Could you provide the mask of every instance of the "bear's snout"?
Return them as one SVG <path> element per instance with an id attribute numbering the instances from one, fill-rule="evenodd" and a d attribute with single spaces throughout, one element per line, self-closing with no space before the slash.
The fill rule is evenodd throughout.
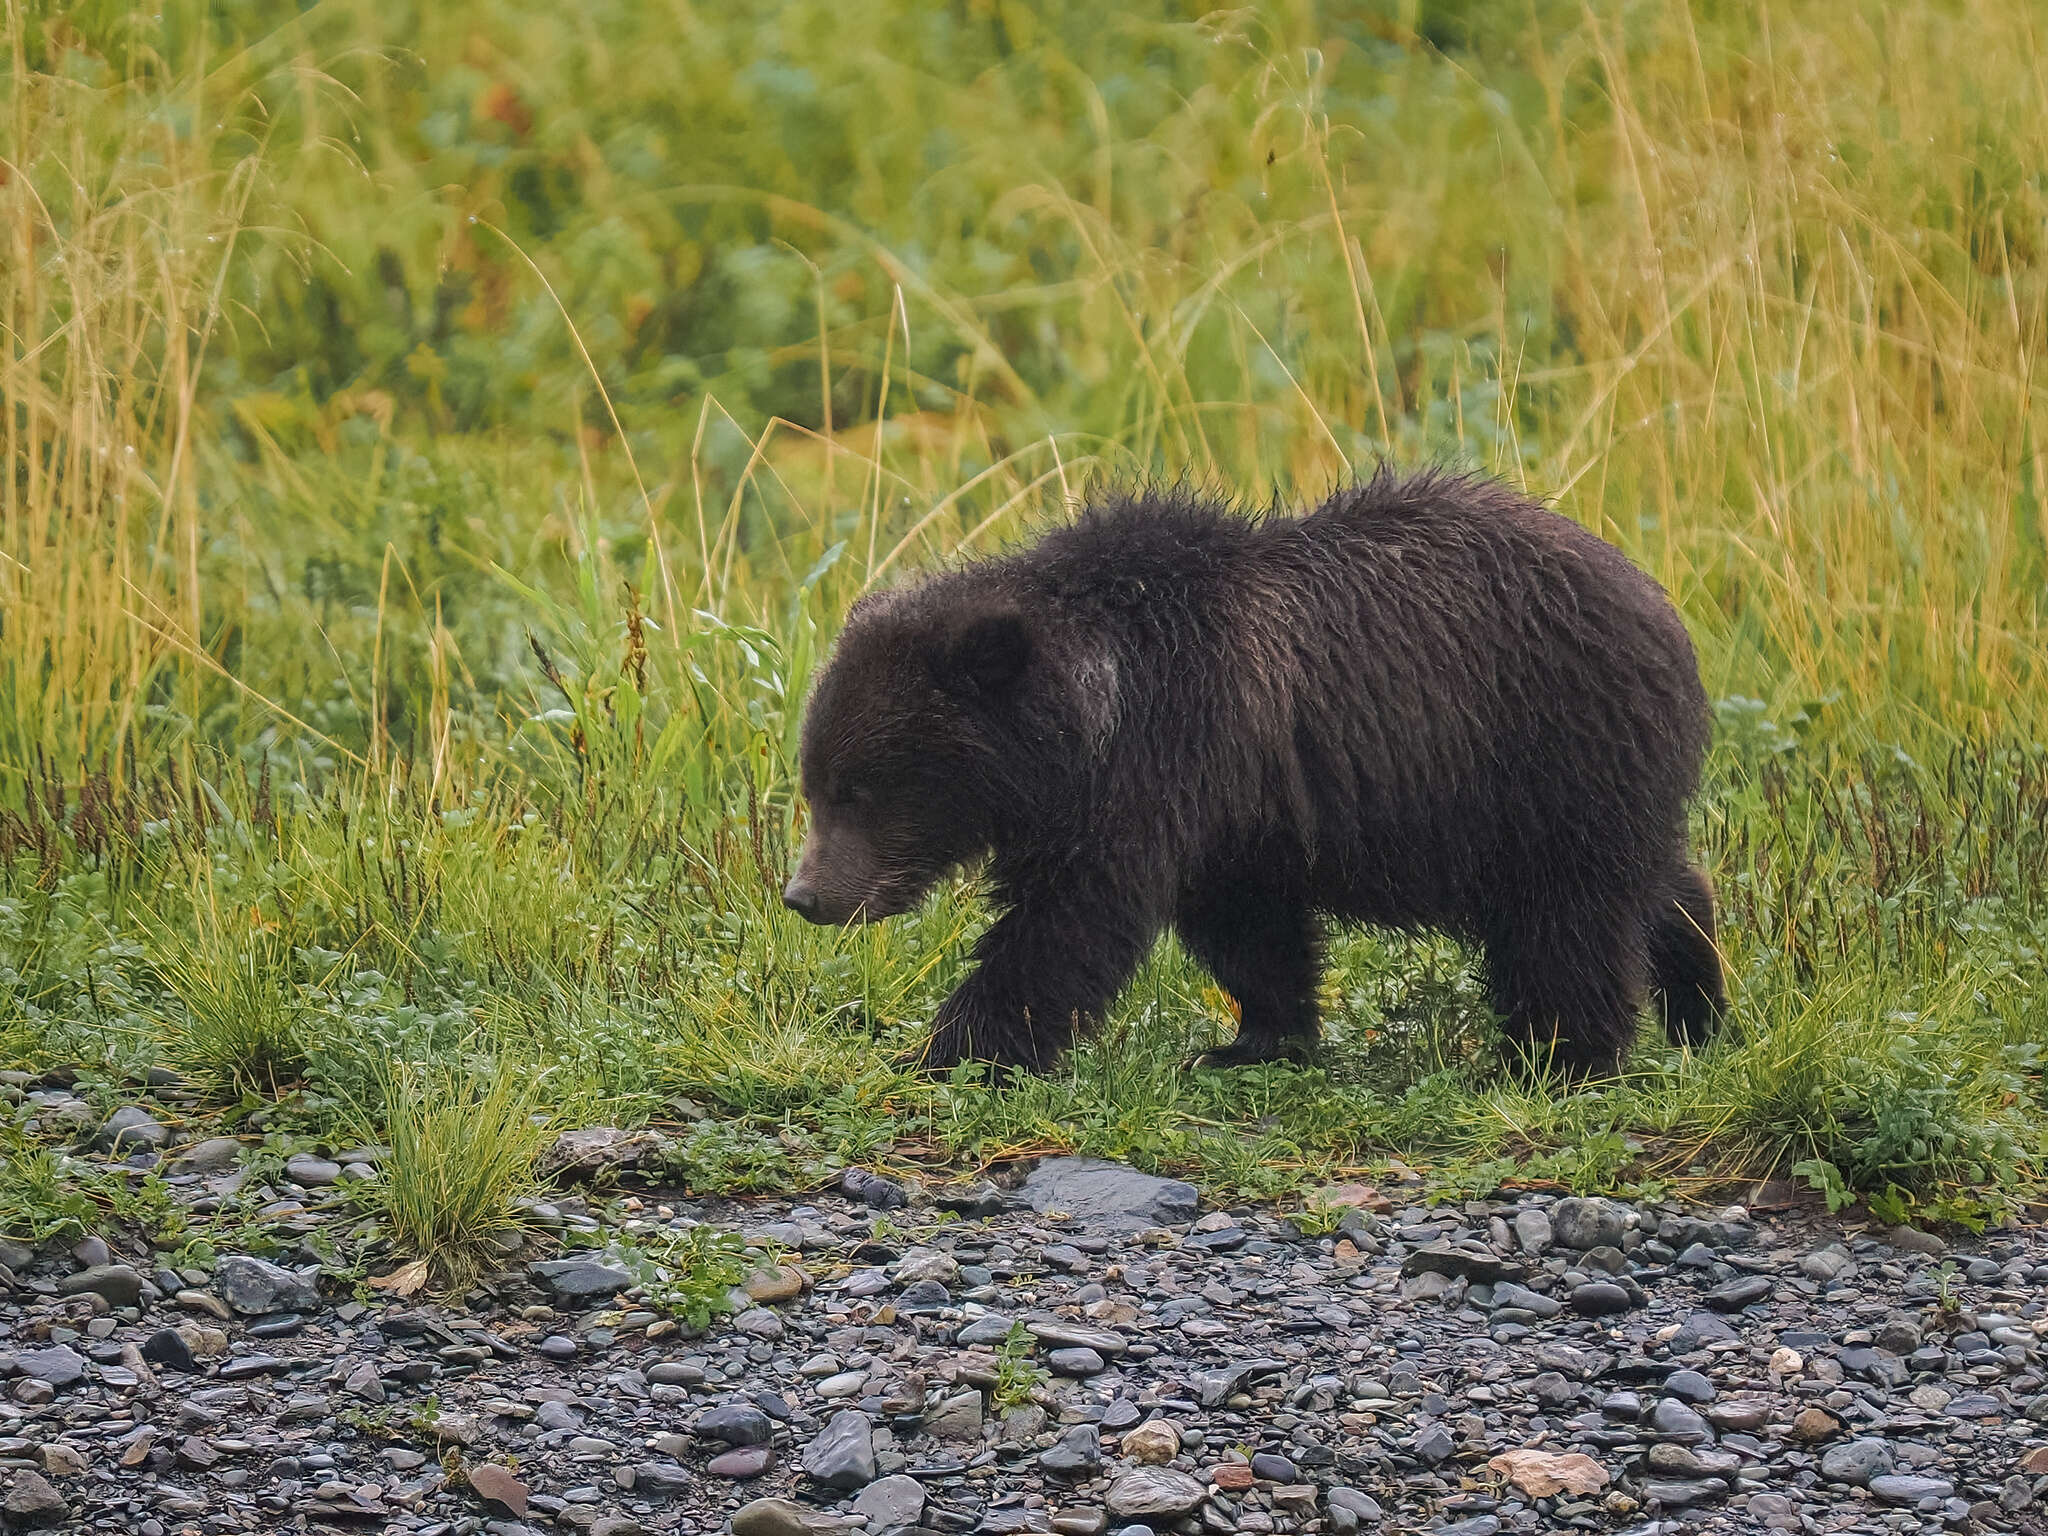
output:
<path id="1" fill-rule="evenodd" d="M 811 922 L 820 922 L 818 893 L 814 887 L 800 877 L 791 880 L 782 892 L 784 904 Z"/>

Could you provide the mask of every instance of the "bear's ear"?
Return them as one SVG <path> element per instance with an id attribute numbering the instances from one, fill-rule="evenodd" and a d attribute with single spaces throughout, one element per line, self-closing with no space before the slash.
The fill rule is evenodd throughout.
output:
<path id="1" fill-rule="evenodd" d="M 1012 607 L 968 617 L 945 638 L 940 659 L 941 678 L 951 686 L 980 696 L 997 696 L 1011 689 L 1029 662 L 1032 649 L 1031 637 L 1022 614 Z"/>

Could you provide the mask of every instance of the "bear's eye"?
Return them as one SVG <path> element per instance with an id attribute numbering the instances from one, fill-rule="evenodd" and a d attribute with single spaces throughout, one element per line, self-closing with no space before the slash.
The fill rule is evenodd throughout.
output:
<path id="1" fill-rule="evenodd" d="M 875 795 L 872 785 L 864 781 L 846 780 L 838 785 L 833 796 L 834 803 L 847 806 L 864 807 L 873 803 Z"/>

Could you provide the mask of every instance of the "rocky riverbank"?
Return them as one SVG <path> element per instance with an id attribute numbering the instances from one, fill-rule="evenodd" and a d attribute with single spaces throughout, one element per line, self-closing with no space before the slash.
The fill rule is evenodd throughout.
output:
<path id="1" fill-rule="evenodd" d="M 807 1198 L 712 1204 L 639 1191 L 635 1218 L 654 1229 L 707 1221 L 743 1233 L 765 1257 L 736 1309 L 698 1336 L 638 1303 L 634 1274 L 597 1250 L 520 1263 L 452 1307 L 339 1288 L 301 1250 L 275 1262 L 235 1253 L 178 1271 L 90 1238 L 73 1252 L 0 1251 L 11 1284 L 0 1317 L 0 1509 L 9 1527 L 163 1533 L 382 1529 L 415 1533 L 660 1532 L 811 1536 L 1351 1532 L 2031 1530 L 2048 1481 L 2048 1377 L 2041 1360 L 2048 1245 L 2029 1230 L 1948 1247 L 1924 1232 L 1841 1230 L 1807 1214 L 1693 1210 L 1526 1194 L 1437 1206 L 1404 1189 L 1343 1191 L 1334 1228 L 1314 1235 L 1259 1209 L 1210 1209 L 1190 1186 L 1084 1160 L 1051 1159 L 1014 1185 L 921 1189 L 868 1175 Z M 263 1193 L 308 1235 L 330 1191 L 375 1173 L 373 1148 L 355 1160 L 309 1158 Z M 237 1148 L 209 1142 L 164 1162 L 180 1199 L 219 1200 Z M 136 1121 L 100 1130 L 103 1154 L 149 1160 L 154 1134 Z M 533 1213 L 556 1233 L 595 1226 L 584 1201 L 566 1197 Z"/>

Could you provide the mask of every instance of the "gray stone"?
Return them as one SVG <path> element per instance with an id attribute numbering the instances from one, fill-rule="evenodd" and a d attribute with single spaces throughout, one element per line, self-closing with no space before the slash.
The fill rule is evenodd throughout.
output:
<path id="1" fill-rule="evenodd" d="M 66 1345 L 60 1344 L 42 1349 L 20 1351 L 14 1357 L 16 1365 L 22 1374 L 60 1390 L 78 1384 L 86 1379 L 86 1363 L 83 1357 Z"/>
<path id="2" fill-rule="evenodd" d="M 1555 1242 L 1560 1246 L 1581 1251 L 1604 1247 L 1620 1247 L 1626 1228 L 1626 1209 L 1608 1200 L 1569 1198 L 1558 1202 L 1549 1213 Z"/>
<path id="3" fill-rule="evenodd" d="M 1608 1282 L 1587 1282 L 1576 1287 L 1571 1294 L 1571 1303 L 1574 1310 L 1583 1316 L 1593 1317 L 1615 1315 L 1629 1310 L 1632 1303 L 1628 1291 L 1619 1285 Z"/>
<path id="4" fill-rule="evenodd" d="M 835 1414 L 805 1449 L 799 1465 L 807 1477 L 826 1486 L 848 1490 L 862 1488 L 876 1479 L 877 1466 L 872 1423 L 865 1412 L 848 1408 Z"/>
<path id="5" fill-rule="evenodd" d="M 626 1271 L 589 1260 L 575 1259 L 556 1259 L 529 1264 L 529 1274 L 559 1302 L 588 1303 L 609 1298 L 634 1284 L 633 1277 Z"/>
<path id="6" fill-rule="evenodd" d="M 990 1346 L 1004 1343 L 1015 1321 L 1004 1314 L 987 1313 L 964 1325 L 956 1336 L 956 1342 L 963 1346 Z"/>
<path id="7" fill-rule="evenodd" d="M 288 1160 L 285 1171 L 286 1177 L 296 1184 L 306 1187 L 323 1187 L 337 1183 L 341 1179 L 342 1167 L 339 1163 L 307 1154 L 298 1154 Z"/>
<path id="8" fill-rule="evenodd" d="M 1517 1261 L 1506 1259 L 1489 1249 L 1477 1244 L 1460 1245 L 1441 1241 L 1427 1244 L 1411 1252 L 1403 1262 L 1401 1274 L 1410 1278 L 1428 1272 L 1464 1279 L 1474 1284 L 1492 1284 L 1505 1280 L 1517 1280 L 1527 1273 L 1525 1267 Z"/>
<path id="9" fill-rule="evenodd" d="M 1520 1249 L 1532 1257 L 1539 1257 L 1551 1247 L 1554 1241 L 1553 1225 L 1548 1214 L 1543 1210 L 1531 1208 L 1517 1213 L 1512 1225 Z"/>
<path id="10" fill-rule="evenodd" d="M 1736 1312 L 1769 1298 L 1775 1289 L 1774 1283 L 1768 1276 L 1754 1275 L 1730 1281 L 1707 1292 L 1703 1298 L 1707 1306 L 1721 1312 Z"/>
<path id="11" fill-rule="evenodd" d="M 213 1278 L 214 1288 L 233 1310 L 248 1317 L 278 1312 L 305 1312 L 317 1309 L 321 1305 L 316 1282 L 311 1278 L 266 1260 L 245 1255 L 229 1255 L 218 1261 Z"/>
<path id="12" fill-rule="evenodd" d="M 867 1517 L 866 1530 L 878 1536 L 885 1532 L 903 1530 L 917 1525 L 923 1516 L 926 1503 L 925 1489 L 915 1478 L 900 1473 L 869 1483 L 853 1501 L 854 1513 Z"/>
<path id="13" fill-rule="evenodd" d="M 1899 1475 L 1885 1475 L 1872 1478 L 1868 1486 L 1874 1496 L 1884 1503 L 1903 1506 L 1916 1506 L 1926 1499 L 1945 1500 L 1954 1494 L 1954 1484 L 1946 1480 L 1927 1476 Z"/>
<path id="14" fill-rule="evenodd" d="M 1047 1365 L 1055 1375 L 1077 1378 L 1085 1378 L 1100 1374 L 1107 1368 L 1107 1363 L 1095 1349 L 1075 1347 L 1051 1350 L 1047 1357 Z"/>
<path id="15" fill-rule="evenodd" d="M 1894 1453 L 1886 1441 L 1870 1438 L 1859 1438 L 1828 1447 L 1821 1458 L 1821 1476 L 1832 1482 L 1866 1486 L 1875 1478 L 1891 1475 L 1895 1467 Z"/>
<path id="16" fill-rule="evenodd" d="M 1055 1445 L 1043 1452 L 1039 1458 L 1039 1465 L 1047 1474 L 1071 1482 L 1082 1481 L 1094 1476 L 1101 1468 L 1103 1458 L 1099 1433 L 1093 1424 L 1082 1424 L 1069 1429 Z"/>
<path id="17" fill-rule="evenodd" d="M 1689 1406 L 1675 1398 L 1664 1398 L 1658 1402 L 1651 1415 L 1651 1427 L 1660 1435 L 1681 1444 L 1696 1444 L 1710 1440 L 1712 1436 L 1706 1421 Z"/>
<path id="18" fill-rule="evenodd" d="M 171 1163 L 170 1172 L 174 1174 L 214 1174 L 224 1172 L 234 1167 L 239 1160 L 243 1146 L 236 1138 L 223 1136 L 206 1139 L 182 1150 Z"/>
<path id="19" fill-rule="evenodd" d="M 701 1439 L 714 1440 L 728 1445 L 747 1446 L 767 1443 L 773 1436 L 773 1423 L 764 1411 L 749 1403 L 721 1405 L 708 1410 L 697 1419 L 690 1432 Z"/>
<path id="20" fill-rule="evenodd" d="M 144 1278 L 128 1264 L 103 1264 L 80 1271 L 61 1280 L 58 1286 L 59 1294 L 68 1296 L 92 1292 L 104 1297 L 111 1307 L 134 1307 L 140 1305 Z"/>
<path id="21" fill-rule="evenodd" d="M 121 1155 L 142 1151 L 160 1151 L 169 1141 L 169 1131 L 149 1113 L 136 1106 L 127 1106 L 117 1110 L 102 1124 L 93 1140 L 94 1148 Z"/>
<path id="22" fill-rule="evenodd" d="M 957 1441 L 979 1441 L 982 1435 L 982 1400 L 979 1391 L 968 1390 L 945 1398 L 925 1414 L 925 1427 L 935 1438 Z"/>
<path id="23" fill-rule="evenodd" d="M 659 1162 L 669 1149 L 668 1139 L 657 1132 L 645 1129 L 629 1131 L 605 1125 L 561 1132 L 541 1156 L 538 1165 L 542 1174 L 585 1178 L 604 1170 L 623 1170 Z"/>
<path id="24" fill-rule="evenodd" d="M 1455 1450 L 1455 1441 L 1449 1430 L 1441 1424 L 1429 1424 L 1415 1436 L 1411 1447 L 1415 1456 L 1429 1466 L 1437 1466 L 1450 1457 Z"/>
<path id="25" fill-rule="evenodd" d="M 790 1500 L 781 1498 L 763 1498 L 751 1502 L 733 1514 L 731 1522 L 733 1536 L 831 1536 L 848 1528 L 845 1521 L 829 1514 L 809 1509 Z"/>
<path id="26" fill-rule="evenodd" d="M 1680 1370 L 1672 1374 L 1664 1383 L 1664 1391 L 1669 1395 L 1693 1405 L 1709 1403 L 1716 1397 L 1717 1391 L 1712 1382 L 1701 1373 L 1691 1370 Z"/>
<path id="27" fill-rule="evenodd" d="M 1129 1229 L 1192 1222 L 1199 1212 L 1199 1194 L 1191 1184 L 1141 1173 L 1125 1165 L 1088 1157 L 1060 1157 L 1044 1160 L 1025 1181 L 1019 1193 L 1035 1212 L 1059 1211 L 1088 1223 L 1091 1229 Z"/>
<path id="28" fill-rule="evenodd" d="M 1159 1467 L 1140 1467 L 1120 1474 L 1111 1485 L 1104 1503 L 1111 1516 L 1124 1520 L 1171 1521 L 1190 1515 L 1204 1503 L 1208 1494 L 1203 1485 L 1187 1474 Z"/>
<path id="29" fill-rule="evenodd" d="M 1488 1514 L 1474 1517 L 1435 1528 L 1430 1536 L 1494 1536 L 1503 1528 L 1498 1517 Z"/>
<path id="30" fill-rule="evenodd" d="M 66 1498 L 45 1478 L 34 1470 L 20 1469 L 10 1475 L 5 1496 L 0 1498 L 0 1513 L 4 1513 L 10 1525 L 32 1526 L 49 1524 L 68 1519 L 70 1511 Z"/>

